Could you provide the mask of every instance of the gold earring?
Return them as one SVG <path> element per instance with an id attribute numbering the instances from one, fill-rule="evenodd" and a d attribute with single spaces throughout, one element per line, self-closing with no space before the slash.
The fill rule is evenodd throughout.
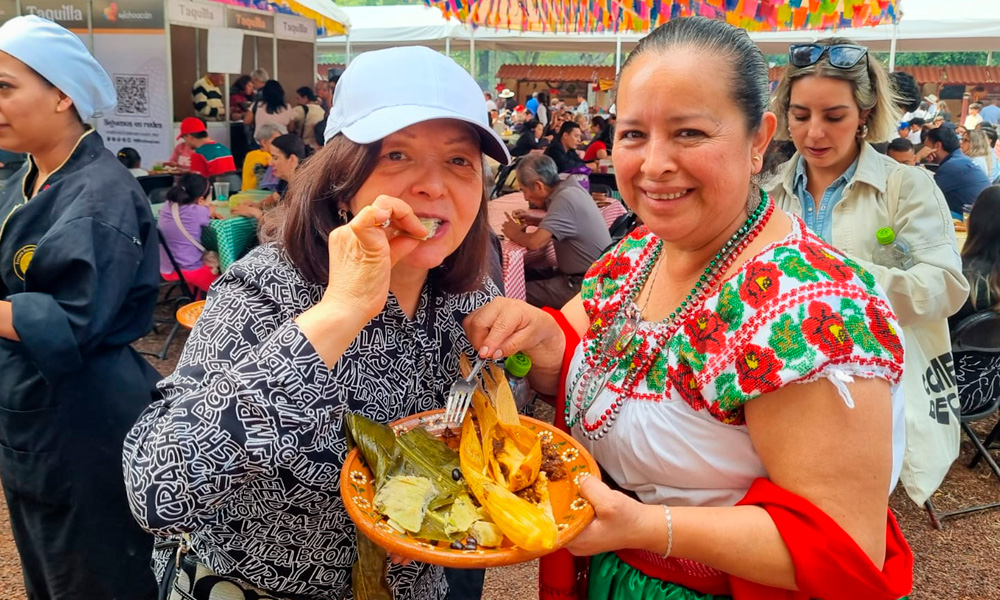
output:
<path id="1" fill-rule="evenodd" d="M 758 154 L 754 154 L 753 159 L 754 162 L 761 160 L 761 156 Z"/>

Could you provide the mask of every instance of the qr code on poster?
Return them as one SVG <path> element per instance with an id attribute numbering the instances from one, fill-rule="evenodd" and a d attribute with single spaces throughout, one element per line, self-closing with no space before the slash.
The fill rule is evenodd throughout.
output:
<path id="1" fill-rule="evenodd" d="M 148 77 L 144 75 L 122 75 L 116 74 L 114 78 L 118 102 L 115 114 L 134 116 L 149 116 L 149 97 Z"/>

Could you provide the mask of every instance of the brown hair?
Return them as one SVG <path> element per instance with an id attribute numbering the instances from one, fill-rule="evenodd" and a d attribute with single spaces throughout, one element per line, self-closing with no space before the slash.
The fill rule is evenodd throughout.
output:
<path id="1" fill-rule="evenodd" d="M 965 274 L 970 283 L 970 300 L 974 307 L 986 306 L 993 310 L 1000 308 L 1000 186 L 992 185 L 981 192 L 974 202 L 967 222 L 968 236 L 961 253 Z M 985 292 L 985 298 L 981 297 Z"/>
<path id="2" fill-rule="evenodd" d="M 381 142 L 358 144 L 339 134 L 330 140 L 298 168 L 281 203 L 264 217 L 259 234 L 262 242 L 278 242 L 307 281 L 323 285 L 329 282 L 329 232 L 346 223 L 339 214 L 341 209 L 347 211 L 348 220 L 354 216 L 350 214 L 350 202 L 374 170 L 381 150 Z M 438 288 L 446 293 L 461 293 L 480 289 L 489 247 L 489 229 L 487 217 L 488 194 L 484 178 L 479 210 L 470 230 L 460 245 L 431 275 Z"/>

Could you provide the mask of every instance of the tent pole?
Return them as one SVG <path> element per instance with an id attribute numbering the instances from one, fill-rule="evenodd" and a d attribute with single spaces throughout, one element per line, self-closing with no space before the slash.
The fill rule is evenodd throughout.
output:
<path id="1" fill-rule="evenodd" d="M 451 47 L 451 43 L 450 36 L 449 36 L 445 38 L 445 52 L 446 56 L 450 57 Z"/>
<path id="2" fill-rule="evenodd" d="M 621 47 L 622 43 L 621 34 L 617 32 L 616 37 L 616 43 L 615 64 L 615 68 L 616 76 L 619 72 L 621 67 Z"/>
<path id="3" fill-rule="evenodd" d="M 475 32 L 475 28 L 471 28 L 470 39 L 470 74 L 475 81 L 476 77 L 476 71 L 477 69 L 476 58 L 475 41 L 474 36 Z"/>
<path id="4" fill-rule="evenodd" d="M 986 66 L 992 66 L 993 51 L 988 51 L 987 58 Z"/>
<path id="5" fill-rule="evenodd" d="M 351 60 L 351 49 L 350 34 L 348 31 L 346 38 L 345 60 L 345 64 L 349 64 Z"/>
<path id="6" fill-rule="evenodd" d="M 890 44 L 889 72 L 894 72 L 895 68 L 896 53 L 898 34 L 898 23 L 894 23 L 892 36 Z"/>

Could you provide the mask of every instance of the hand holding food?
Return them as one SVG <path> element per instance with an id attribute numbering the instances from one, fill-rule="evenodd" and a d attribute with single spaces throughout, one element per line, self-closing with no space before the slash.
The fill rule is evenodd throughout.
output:
<path id="1" fill-rule="evenodd" d="M 372 204 L 361 209 L 347 225 L 335 228 L 329 235 L 329 283 L 320 304 L 339 310 L 347 309 L 359 312 L 366 322 L 379 313 L 384 306 L 388 295 L 391 268 L 404 256 L 415 249 L 428 232 L 408 204 L 397 198 L 381 195 Z"/>

